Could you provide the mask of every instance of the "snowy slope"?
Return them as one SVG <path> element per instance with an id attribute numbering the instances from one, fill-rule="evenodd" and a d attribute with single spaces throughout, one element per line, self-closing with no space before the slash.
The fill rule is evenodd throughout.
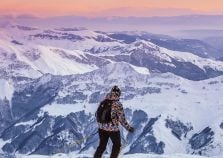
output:
<path id="1" fill-rule="evenodd" d="M 201 68 L 201 69 L 205 69 L 203 68 L 208 67 L 213 68 L 213 69 L 222 71 L 223 69 L 222 62 L 216 61 L 214 61 L 210 59 L 202 58 L 188 52 L 182 52 L 172 51 L 161 47 L 160 50 L 162 52 L 163 52 L 169 56 L 169 57 L 177 59 L 179 61 L 189 62 L 194 64 Z"/>
<path id="2" fill-rule="evenodd" d="M 190 144 L 191 139 L 195 134 L 200 132 L 209 126 L 214 133 L 213 140 L 201 148 L 202 154 L 211 156 L 221 154 L 223 148 L 222 139 L 223 131 L 220 126 L 223 120 L 220 118 L 223 114 L 221 97 L 223 80 L 222 76 L 204 81 L 191 81 L 170 73 L 162 74 L 148 74 L 138 73 L 130 64 L 122 62 L 123 63 L 113 63 L 94 71 L 85 74 L 66 77 L 62 80 L 63 84 L 58 93 L 54 101 L 42 107 L 39 112 L 38 117 L 43 117 L 47 113 L 49 115 L 54 117 L 69 116 L 70 112 L 78 113 L 83 110 L 87 113 L 94 114 L 99 101 L 104 97 L 106 93 L 112 85 L 116 85 L 120 86 L 123 92 L 122 95 L 122 102 L 125 108 L 129 108 L 133 112 L 142 110 L 150 119 L 158 117 L 158 119 L 152 127 L 152 134 L 155 138 L 157 142 L 165 142 L 164 153 L 167 154 L 171 154 L 180 153 L 185 154 L 194 152 Z M 35 85 L 38 90 L 38 86 L 45 85 L 49 82 L 57 84 L 54 78 L 49 76 L 42 79 L 44 82 L 30 84 Z M 132 142 L 141 134 L 146 134 L 142 131 L 145 127 L 145 123 L 143 123 L 140 129 L 136 129 L 137 131 Z M 177 136 L 173 134 L 173 131 L 177 132 L 180 129 L 174 129 L 182 126 L 186 126 L 181 129 L 181 132 L 186 134 L 185 136 L 179 132 Z M 131 146 L 131 142 L 128 147 L 127 145 L 123 151 L 128 152 Z M 134 118 L 129 114 L 130 120 L 136 125 Z M 84 152 L 89 154 L 93 151 L 89 149 Z M 128 135 L 125 131 L 123 135 Z M 167 125 L 167 119 L 170 123 Z M 174 125 L 174 122 L 179 124 Z M 187 127 L 189 129 L 183 129 Z M 22 95 L 27 95 L 26 93 Z M 16 126 L 20 124 L 19 122 Z"/>
<path id="3" fill-rule="evenodd" d="M 97 53 L 97 55 L 103 56 L 126 55 L 130 55 L 134 53 L 141 52 L 152 55 L 155 60 L 164 64 L 168 65 L 172 67 L 176 67 L 172 61 L 173 61 L 173 59 L 178 61 L 180 62 L 184 62 L 191 63 L 197 66 L 205 71 L 204 67 L 205 68 L 209 67 L 215 70 L 222 71 L 223 71 L 223 62 L 205 58 L 203 58 L 188 52 L 184 52 L 169 50 L 167 49 L 154 44 L 148 41 L 143 40 L 139 40 L 135 42 L 128 45 L 122 45 L 118 46 L 121 48 L 117 49 L 113 48 L 115 46 L 108 47 L 103 49 L 103 47 L 101 48 L 96 48 L 99 49 L 94 51 L 98 51 L 101 50 L 101 53 Z M 95 46 L 94 49 L 96 49 Z"/>
<path id="4" fill-rule="evenodd" d="M 144 154 L 132 154 L 130 155 L 121 155 L 118 157 L 123 158 L 207 158 L 207 157 L 191 155 L 176 154 L 174 155 L 160 155 Z M 70 153 L 71 154 L 59 154 L 51 156 L 49 157 L 56 158 L 80 158 L 89 157 L 89 158 L 93 156 L 91 155 L 80 154 L 78 155 L 74 154 Z M 50 156 L 41 156 L 37 155 L 27 156 L 22 156 L 22 157 L 18 155 L 18 158 L 47 158 Z M 214 157 L 209 157 L 212 158 L 221 158 L 221 156 L 216 156 Z M 108 155 L 107 155 L 103 157 L 105 157 L 106 158 L 110 156 Z"/>
<path id="5" fill-rule="evenodd" d="M 36 29 L 32 29 L 32 27 L 27 27 L 29 29 L 23 29 L 27 26 L 17 25 L 9 25 L 9 26 L 3 29 L 5 33 L 9 35 L 12 38 L 21 42 L 22 43 L 26 44 L 30 43 L 38 45 L 49 46 L 50 46 L 67 49 L 72 50 L 80 50 L 84 51 L 84 50 L 92 48 L 92 46 L 109 46 L 120 45 L 120 42 L 109 37 L 101 33 L 86 29 L 81 29 L 69 27 L 67 28 L 46 28 L 48 27 L 41 28 L 37 27 L 39 28 L 33 27 Z"/>
<path id="6" fill-rule="evenodd" d="M 2 51 L 10 55 L 11 53 L 11 55 L 15 54 L 15 60 L 20 61 L 29 66 L 33 72 L 33 75 L 30 72 L 30 77 L 32 77 L 36 73 L 37 77 L 39 72 L 43 73 L 41 74 L 50 73 L 56 75 L 67 75 L 72 74 L 83 73 L 91 71 L 98 68 L 97 67 L 96 65 L 89 65 L 78 62 L 74 60 L 64 57 L 58 53 L 59 51 L 64 52 L 71 56 L 78 57 L 81 61 L 81 56 L 85 57 L 84 56 L 83 52 L 79 51 L 72 51 L 50 47 L 34 45 L 28 46 L 20 46 L 14 45 L 9 42 L 6 42 L 1 40 L 0 42 Z M 5 65 L 9 63 L 9 62 L 13 62 L 11 58 L 11 61 L 6 61 Z"/>
<path id="7" fill-rule="evenodd" d="M 50 73 L 56 75 L 66 75 L 89 72 L 107 64 L 113 62 L 122 61 L 127 62 L 135 66 L 148 68 L 152 72 L 170 72 L 192 80 L 200 80 L 218 76 L 223 74 L 223 62 L 212 59 L 202 58 L 189 52 L 182 52 L 169 50 L 144 40 L 137 40 L 133 43 L 127 44 L 119 40 L 111 38 L 106 33 L 93 31 L 82 28 L 43 28 L 29 27 L 18 25 L 10 25 L 1 31 L 2 37 L 0 42 L 2 49 L 9 53 L 15 53 L 18 60 L 25 63 L 32 69 L 37 73 Z"/>
<path id="8" fill-rule="evenodd" d="M 222 139 L 223 131 L 220 126 L 223 120 L 221 119 L 223 114 L 221 97 L 223 80 L 222 76 L 204 81 L 191 81 L 170 73 L 162 74 L 145 74 L 140 71 L 139 72 L 131 65 L 125 62 L 109 64 L 102 68 L 83 74 L 62 77 L 47 75 L 39 79 L 34 81 L 17 87 L 17 93 L 14 97 L 18 99 L 18 102 L 14 102 L 12 106 L 14 116 L 21 115 L 19 110 L 25 110 L 21 113 L 26 113 L 25 106 L 30 100 L 33 106 L 33 102 L 30 98 L 35 97 L 39 97 L 38 101 L 42 102 L 52 95 L 52 98 L 56 94 L 54 101 L 44 103 L 39 109 L 38 116 L 33 115 L 38 118 L 46 117 L 47 112 L 52 123 L 63 116 L 63 118 L 70 116 L 70 112 L 78 113 L 83 110 L 88 114 L 94 114 L 99 101 L 104 97 L 112 85 L 117 85 L 121 87 L 122 91 L 122 102 L 125 108 L 131 109 L 134 113 L 141 110 L 146 113 L 148 120 L 158 117 L 157 121 L 152 125 L 152 130 L 148 133 L 156 139 L 156 142 L 162 142 L 166 145 L 163 149 L 165 154 L 171 154 L 179 153 L 186 154 L 196 152 L 191 147 L 190 142 L 196 133 L 200 132 L 207 127 L 210 127 L 214 134 L 211 139 L 205 146 L 198 149 L 198 151 L 202 150 L 202 154 L 212 156 L 222 154 L 223 145 L 221 141 Z M 130 112 L 128 118 L 134 125 L 141 124 L 140 128 L 136 130 L 134 137 L 124 149 L 123 153 L 134 150 L 132 145 L 137 142 L 136 140 L 141 135 L 147 135 L 143 131 L 146 127 L 147 122 L 142 123 L 137 121 Z M 36 121 L 32 121 L 28 118 L 15 124 L 16 128 L 24 126 L 32 131 L 39 130 L 36 126 L 30 125 Z M 180 135 L 174 135 L 173 131 L 177 132 L 175 128 L 181 127 L 183 123 L 183 129 L 180 128 L 185 135 L 178 133 Z M 93 150 L 89 148 L 83 153 L 92 153 Z M 84 128 L 80 125 L 88 122 L 78 123 L 78 129 Z M 38 122 L 39 126 L 44 126 L 44 122 Z M 47 133 L 51 133 L 54 130 L 47 129 Z M 137 144 L 143 147 L 144 142 Z M 92 129 L 96 128 L 96 124 L 90 124 L 94 127 Z M 3 137 L 9 138 L 5 133 Z M 127 140 L 127 133 L 124 132 L 125 136 Z M 24 98 L 20 101 L 19 97 Z M 10 133 L 15 130 L 12 128 Z M 170 123 L 167 125 L 167 119 Z M 29 90 L 31 85 L 32 91 Z M 42 95 L 41 91 L 45 91 Z M 179 120 L 180 124 L 176 124 Z M 184 129 L 185 125 L 188 129 Z M 44 93 L 48 94 L 45 97 Z M 87 148 L 91 146 L 86 145 Z M 32 123 L 28 124 L 27 121 Z M 24 99 L 26 100 L 24 105 Z M 12 139 L 11 141 L 16 141 Z"/>
<path id="9" fill-rule="evenodd" d="M 56 48 L 49 47 L 39 46 L 34 47 L 39 50 L 41 54 L 39 58 L 37 60 L 33 61 L 27 61 L 31 67 L 40 71 L 45 74 L 46 73 L 50 73 L 56 75 L 67 75 L 72 74 L 83 73 L 87 72 L 92 71 L 97 68 L 96 66 L 92 66 L 76 62 L 77 61 L 73 61 L 67 58 L 64 58 L 58 54 L 53 51 L 54 50 L 58 49 Z M 80 55 L 80 51 L 67 51 L 68 54 L 76 55 L 78 58 Z M 65 51 L 67 50 L 60 50 L 65 52 L 67 52 Z M 82 55 L 84 54 L 81 51 Z"/>
<path id="10" fill-rule="evenodd" d="M 82 73 L 92 71 L 105 64 L 110 62 L 109 60 L 102 58 L 94 56 L 84 51 L 91 48 L 98 45 L 101 46 L 105 46 L 120 45 L 121 43 L 117 42 L 106 36 L 100 33 L 84 29 L 71 29 L 76 31 L 66 31 L 70 29 L 70 28 L 53 29 L 49 30 L 47 28 L 41 29 L 42 28 L 29 27 L 18 25 L 9 25 L 0 32 L 2 36 L 0 40 L 1 47 L 0 52 L 5 53 L 16 56 L 16 60 L 23 63 L 30 69 L 27 75 L 24 71 L 24 75 L 25 76 L 33 78 L 39 77 L 41 74 L 50 73 L 56 75 L 66 75 Z M 7 65 L 11 61 L 4 61 L 7 62 L 3 65 Z M 34 74 L 38 74 L 35 77 Z M 28 70 L 26 69 L 23 70 L 26 71 Z M 0 62 L 0 66 L 2 65 Z"/>
<path id="11" fill-rule="evenodd" d="M 11 100 L 13 95 L 14 89 L 13 84 L 14 83 L 3 79 L 0 79 L 0 90 L 1 88 L 0 95 L 0 99 L 2 99 L 2 101 L 5 97 L 9 100 Z"/>
<path id="12" fill-rule="evenodd" d="M 150 153 L 165 154 L 159 157 L 187 157 L 187 155 L 175 155 L 176 153 L 185 154 L 192 154 L 210 156 L 221 155 L 223 151 L 223 118 L 223 104 L 222 100 L 223 86 L 223 62 L 199 57 L 188 52 L 172 51 L 144 40 L 139 40 L 129 44 L 110 38 L 105 34 L 84 29 L 76 29 L 62 28 L 58 29 L 36 28 L 21 26 L 13 26 L 0 32 L 0 72 L 1 76 L 0 83 L 0 115 L 0 121 L 4 122 L 1 126 L 1 147 L 6 152 L 12 153 L 16 151 L 23 154 L 43 154 L 48 155 L 62 152 L 73 151 L 72 156 L 79 152 L 93 155 L 99 137 L 95 136 L 69 149 L 65 144 L 82 139 L 97 128 L 94 117 L 98 104 L 114 84 L 122 88 L 122 96 L 121 101 L 126 109 L 128 120 L 136 127 L 136 131 L 133 135 L 121 130 L 123 136 L 127 141 L 122 152 L 130 154 L 141 153 Z M 137 157 L 157 157 L 152 155 L 139 155 L 133 155 Z M 9 100 L 4 100 L 5 96 Z M 10 107 L 6 106 L 10 102 Z"/>

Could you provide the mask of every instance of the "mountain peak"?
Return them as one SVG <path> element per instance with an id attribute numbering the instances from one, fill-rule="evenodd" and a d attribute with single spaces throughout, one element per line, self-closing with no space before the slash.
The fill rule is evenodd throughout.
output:
<path id="1" fill-rule="evenodd" d="M 146 74 L 146 73 L 141 72 L 143 71 L 139 71 L 140 67 L 137 67 L 125 62 L 118 62 L 116 63 L 112 63 L 105 66 L 104 69 L 108 74 L 120 76 L 123 75 L 129 75 L 133 73 Z M 143 69 L 142 67 L 141 69 Z M 148 72 L 148 69 L 147 70 Z"/>
<path id="2" fill-rule="evenodd" d="M 137 67 L 132 65 L 125 62 L 116 62 L 118 63 L 114 63 L 108 64 L 102 68 L 89 73 L 87 73 L 91 75 L 87 77 L 89 78 L 89 77 L 98 82 L 102 81 L 103 82 L 106 84 L 112 84 L 123 85 L 127 83 L 130 85 L 135 84 L 141 82 L 139 83 L 145 82 L 149 75 L 149 71 L 147 68 Z"/>
<path id="3" fill-rule="evenodd" d="M 138 50 L 138 49 L 142 50 L 157 51 L 159 50 L 158 46 L 148 41 L 142 40 L 138 40 L 136 41 L 133 43 L 132 43 L 130 48 L 133 48 L 133 50 Z"/>

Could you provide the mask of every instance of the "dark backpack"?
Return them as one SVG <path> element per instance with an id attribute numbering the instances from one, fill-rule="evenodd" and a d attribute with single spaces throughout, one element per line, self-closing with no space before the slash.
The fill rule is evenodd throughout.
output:
<path id="1" fill-rule="evenodd" d="M 105 100 L 101 102 L 96 112 L 96 116 L 97 122 L 102 123 L 108 123 L 112 122 L 111 115 L 111 109 L 113 101 L 111 100 L 105 99 Z"/>

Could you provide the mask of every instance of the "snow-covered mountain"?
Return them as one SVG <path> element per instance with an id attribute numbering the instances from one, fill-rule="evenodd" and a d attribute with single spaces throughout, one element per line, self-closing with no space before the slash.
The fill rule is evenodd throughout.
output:
<path id="1" fill-rule="evenodd" d="M 122 40 L 113 38 L 108 33 L 91 31 L 84 28 L 66 28 L 46 29 L 22 26 L 18 25 L 10 25 L 1 31 L 2 38 L 0 41 L 1 45 L 0 56 L 4 62 L 0 64 L 2 68 L 1 74 L 2 73 L 7 76 L 23 76 L 33 78 L 40 77 L 41 74 L 50 73 L 56 75 L 65 75 L 83 73 L 92 71 L 112 62 L 119 62 L 123 61 L 139 67 L 146 67 L 152 72 L 159 72 L 163 73 L 170 72 L 191 80 L 200 80 L 218 76 L 223 74 L 222 62 L 214 59 L 203 58 L 189 52 L 183 52 L 170 50 L 155 44 L 148 40 L 140 39 L 132 43 L 126 43 Z M 195 49 L 193 45 L 190 46 Z"/>
<path id="2" fill-rule="evenodd" d="M 122 130 L 123 145 L 122 154 L 144 153 L 165 154 L 192 154 L 208 156 L 217 156 L 223 154 L 223 145 L 222 141 L 223 129 L 223 103 L 221 98 L 223 83 L 223 62 L 210 58 L 199 57 L 193 53 L 170 50 L 145 39 L 139 39 L 133 42 L 127 43 L 120 39 L 114 38 L 107 33 L 90 31 L 84 28 L 63 28 L 47 29 L 14 25 L 9 25 L 0 31 L 0 75 L 0 119 L 2 123 L 0 127 L 0 143 L 1 149 L 6 155 L 15 153 L 52 155 L 57 153 L 92 154 L 98 144 L 97 127 L 94 116 L 98 104 L 114 84 L 122 88 L 122 96 L 121 100 L 125 108 L 127 118 L 136 130 L 132 135 Z M 110 146 L 106 152 L 110 153 Z"/>
<path id="3" fill-rule="evenodd" d="M 174 75 L 170 73 L 158 75 L 144 74 L 140 73 L 133 67 L 127 63 L 114 63 L 94 71 L 80 75 L 74 75 L 63 77 L 59 76 L 45 75 L 37 80 L 30 81 L 29 83 L 16 85 L 14 94 L 11 100 L 11 108 L 12 118 L 9 124 L 2 132 L 1 138 L 6 142 L 2 149 L 7 152 L 12 153 L 16 151 L 22 153 L 49 154 L 61 152 L 76 151 L 76 152 L 85 153 L 92 151 L 91 147 L 96 147 L 98 139 L 95 135 L 77 145 L 74 142 L 84 138 L 93 133 L 97 130 L 94 118 L 94 113 L 100 100 L 101 100 L 112 85 L 117 84 L 123 89 L 123 96 L 122 101 L 126 110 L 127 117 L 136 129 L 135 134 L 128 134 L 123 130 L 123 136 L 127 141 L 123 150 L 127 153 L 155 153 L 159 154 L 188 153 L 195 153 L 205 155 L 215 155 L 220 154 L 223 147 L 221 142 L 223 130 L 221 128 L 222 121 L 221 117 L 222 113 L 222 108 L 221 95 L 223 80 L 221 76 L 217 78 L 211 79 L 204 81 L 190 81 Z M 117 74 L 116 72 L 122 72 L 122 75 Z"/>
<path id="4" fill-rule="evenodd" d="M 201 57 L 210 58 L 214 58 L 218 59 L 218 58 L 222 57 L 222 51 L 219 47 L 213 47 L 212 43 L 216 42 L 212 39 L 206 39 L 202 41 L 195 39 L 180 39 L 165 35 L 154 34 L 142 31 L 138 32 L 134 31 L 121 31 L 123 32 L 118 32 L 110 33 L 107 35 L 115 39 L 121 40 L 126 43 L 132 43 L 138 40 L 138 39 L 150 41 L 155 44 L 168 49 L 178 51 L 188 52 L 192 53 Z"/>

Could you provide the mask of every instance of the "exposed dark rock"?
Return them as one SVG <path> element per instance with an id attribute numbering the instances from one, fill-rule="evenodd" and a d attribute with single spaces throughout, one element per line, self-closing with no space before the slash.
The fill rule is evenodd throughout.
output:
<path id="1" fill-rule="evenodd" d="M 134 141 L 130 147 L 129 153 L 128 151 L 127 154 L 138 153 L 151 153 L 162 154 L 164 153 L 164 149 L 165 145 L 164 142 L 157 142 L 156 138 L 153 135 L 152 129 L 152 125 L 159 119 L 157 118 L 151 118 L 144 128 L 143 131 L 135 141 Z"/>
<path id="2" fill-rule="evenodd" d="M 39 59 L 41 55 L 39 50 L 34 48 L 33 48 L 31 49 L 30 49 L 26 51 L 23 53 L 29 60 L 34 61 L 38 60 Z"/>
<path id="3" fill-rule="evenodd" d="M 98 102 L 102 101 L 103 98 L 101 98 L 105 95 L 103 95 L 98 91 L 99 92 L 95 92 L 91 94 L 90 98 L 89 103 L 100 103 Z"/>
<path id="4" fill-rule="evenodd" d="M 220 128 L 223 129 L 223 121 L 220 125 Z"/>
<path id="5" fill-rule="evenodd" d="M 186 125 L 182 123 L 182 122 L 178 120 L 179 121 L 174 121 L 170 119 L 166 119 L 166 124 L 165 124 L 167 128 L 170 128 L 173 135 L 176 136 L 180 141 L 182 138 L 182 136 L 186 137 L 187 133 L 192 130 L 193 130 L 193 128 L 190 124 L 186 124 Z"/>
<path id="6" fill-rule="evenodd" d="M 131 123 L 132 121 L 132 126 L 134 127 L 135 131 L 134 133 L 131 133 L 127 135 L 127 139 L 128 143 L 130 143 L 135 139 L 137 139 L 137 134 L 139 134 L 143 128 L 143 124 L 147 122 L 148 121 L 148 117 L 146 113 L 144 111 L 140 110 L 137 110 L 132 113 L 134 114 L 132 114 L 125 112 L 127 116 L 132 116 Z M 130 118 L 127 119 L 130 120 Z"/>
<path id="7" fill-rule="evenodd" d="M 6 98 L 2 100 L 0 98 L 0 123 L 1 121 L 0 128 L 0 136 L 2 132 L 5 127 L 9 126 L 12 122 L 13 120 L 10 107 L 10 104 L 7 98 Z"/>
<path id="8" fill-rule="evenodd" d="M 61 85 L 59 81 L 53 82 L 54 81 L 50 82 L 46 83 L 48 84 L 40 85 L 42 84 L 38 85 L 37 83 L 37 87 L 32 87 L 32 85 L 31 85 L 27 87 L 22 91 L 15 91 L 12 100 L 12 113 L 14 118 L 15 116 L 15 119 L 20 119 L 26 115 L 26 119 L 28 115 L 33 119 L 35 119 L 37 114 L 38 114 L 40 108 L 45 105 L 48 104 L 54 100 L 55 96 L 56 96 L 60 86 Z"/>
<path id="9" fill-rule="evenodd" d="M 214 133 L 210 127 L 207 127 L 199 133 L 194 134 L 190 140 L 189 141 L 190 144 L 192 149 L 197 150 L 201 149 L 201 148 L 206 146 L 210 144 L 213 140 Z"/>
<path id="10" fill-rule="evenodd" d="M 14 44 L 18 45 L 22 45 L 24 44 L 15 40 L 10 41 Z"/>
<path id="11" fill-rule="evenodd" d="M 81 40 L 83 40 L 83 38 L 81 36 L 68 33 L 58 34 L 52 34 L 48 33 L 44 32 L 46 33 L 41 33 L 33 35 L 31 35 L 30 34 L 29 39 L 33 39 L 37 38 L 42 39 L 57 40 L 68 40 L 73 42 Z"/>

